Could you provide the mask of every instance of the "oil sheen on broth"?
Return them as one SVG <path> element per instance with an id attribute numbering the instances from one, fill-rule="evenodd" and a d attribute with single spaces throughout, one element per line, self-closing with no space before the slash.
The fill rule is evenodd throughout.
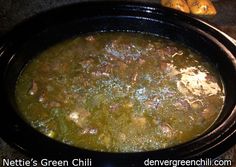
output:
<path id="1" fill-rule="evenodd" d="M 47 49 L 29 63 L 24 69 L 17 82 L 16 89 L 16 98 L 20 113 L 24 119 L 36 129 L 49 137 L 67 144 L 87 149 L 112 152 L 135 152 L 160 149 L 186 142 L 200 135 L 210 127 L 220 114 L 224 101 L 224 90 L 219 75 L 211 65 L 196 52 L 183 45 L 155 36 L 133 33 L 99 33 L 86 36 L 81 36 L 58 44 Z"/>

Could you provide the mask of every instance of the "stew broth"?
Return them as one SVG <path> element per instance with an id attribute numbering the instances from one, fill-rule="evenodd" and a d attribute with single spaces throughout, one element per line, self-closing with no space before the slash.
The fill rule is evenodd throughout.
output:
<path id="1" fill-rule="evenodd" d="M 197 52 L 181 44 L 162 38 L 145 34 L 131 33 L 116 33 L 101 33 L 78 37 L 58 44 L 47 49 L 26 65 L 17 82 L 16 89 L 16 98 L 20 114 L 33 127 L 49 137 L 67 144 L 91 150 L 114 152 L 135 152 L 160 149 L 183 143 L 197 137 L 202 134 L 212 125 L 219 115 L 224 102 L 224 89 L 219 75 L 212 65 Z"/>

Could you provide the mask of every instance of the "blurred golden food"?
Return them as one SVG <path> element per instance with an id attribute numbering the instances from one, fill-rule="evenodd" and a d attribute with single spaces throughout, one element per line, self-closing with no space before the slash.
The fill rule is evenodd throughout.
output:
<path id="1" fill-rule="evenodd" d="M 214 6 L 211 1 L 212 0 L 187 0 L 187 3 L 189 7 L 192 14 L 201 15 L 214 15 L 216 14 L 216 10 Z"/>
<path id="2" fill-rule="evenodd" d="M 211 1 L 212 0 L 161 0 L 161 5 L 167 7 L 181 11 L 187 13 L 191 13 L 197 15 L 215 15 L 217 13 L 215 8 Z"/>
<path id="3" fill-rule="evenodd" d="M 161 4 L 166 7 L 172 8 L 186 13 L 190 13 L 190 11 L 188 6 L 185 0 L 161 0 Z"/>

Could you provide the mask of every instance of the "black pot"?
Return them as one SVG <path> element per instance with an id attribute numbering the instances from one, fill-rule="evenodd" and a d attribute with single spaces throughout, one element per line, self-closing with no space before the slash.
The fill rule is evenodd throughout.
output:
<path id="1" fill-rule="evenodd" d="M 202 21 L 182 13 L 167 9 L 155 4 L 149 4 L 126 2 L 87 2 L 66 6 L 49 11 L 38 15 L 20 24 L 4 37 L 0 50 L 0 73 L 1 81 L 0 85 L 1 133 L 1 137 L 8 143 L 21 150 L 28 155 L 39 158 L 44 157 L 55 159 L 91 158 L 93 166 L 143 166 L 144 160 L 148 159 L 191 159 L 211 157 L 215 157 L 223 153 L 235 143 L 236 119 L 236 61 L 235 57 L 236 53 L 236 45 L 232 43 L 226 35 L 210 25 Z M 205 55 L 219 71 L 223 81 L 226 95 L 225 103 L 220 116 L 211 128 L 205 133 L 192 141 L 169 148 L 160 150 L 137 153 L 111 153 L 92 151 L 76 148 L 56 141 L 48 138 L 35 130 L 26 123 L 21 118 L 17 113 L 17 108 L 15 100 L 15 86 L 17 78 L 26 63 L 41 51 L 56 43 L 76 35 L 103 31 L 121 31 L 142 32 L 160 36 L 183 43 Z"/>

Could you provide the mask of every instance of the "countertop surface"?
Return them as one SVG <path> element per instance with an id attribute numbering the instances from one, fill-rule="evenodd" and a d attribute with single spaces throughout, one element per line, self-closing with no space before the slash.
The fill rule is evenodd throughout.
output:
<path id="1" fill-rule="evenodd" d="M 3 35 L 18 23 L 27 18 L 42 11 L 47 10 L 51 8 L 61 6 L 67 4 L 71 4 L 80 1 L 89 1 L 87 0 L 33 0 L 35 1 L 29 0 L 0 0 L 0 36 Z M 236 0 L 212 0 L 218 12 L 217 16 L 196 16 L 201 19 L 202 19 L 216 27 L 224 32 L 236 40 Z M 24 158 L 28 158 L 7 144 L 0 138 L 0 166 L 2 166 L 2 159 L 5 158 L 15 159 Z M 220 159 L 231 159 L 233 162 L 233 167 L 236 167 L 236 145 L 218 158 Z M 150 3 L 159 3 L 159 0 L 138 0 L 146 3 L 152 2 Z"/>

